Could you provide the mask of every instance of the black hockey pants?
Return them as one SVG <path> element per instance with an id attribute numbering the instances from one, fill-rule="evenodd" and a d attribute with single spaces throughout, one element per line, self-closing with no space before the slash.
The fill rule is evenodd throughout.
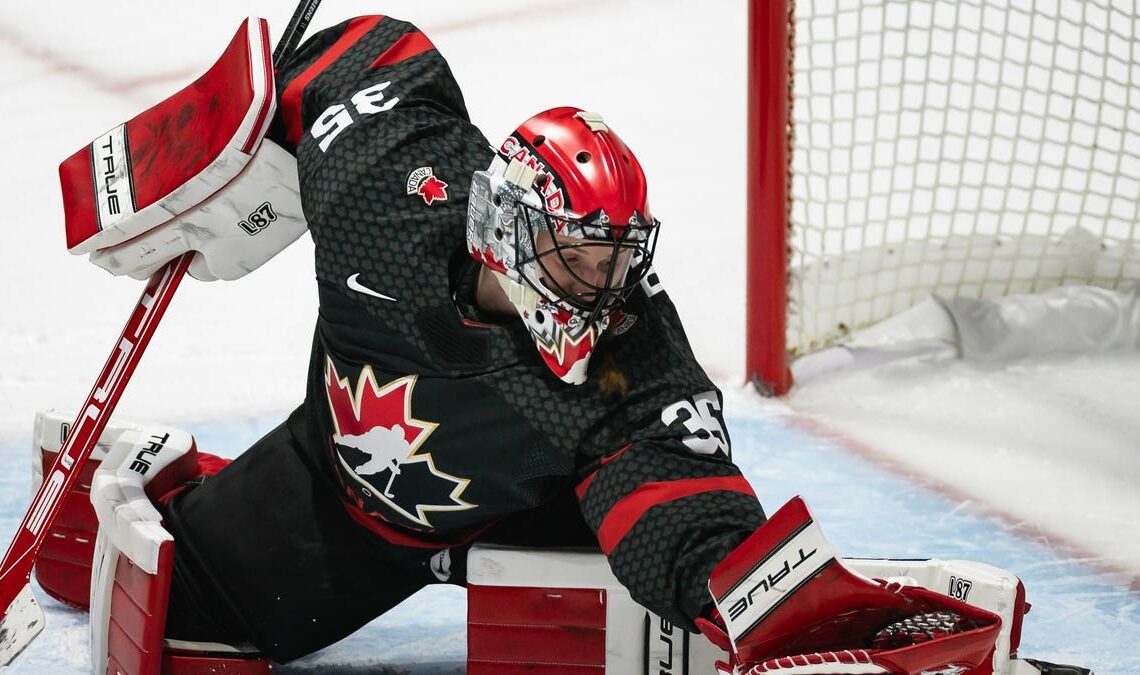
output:
<path id="1" fill-rule="evenodd" d="M 299 445 L 304 432 L 300 408 L 285 421 L 220 472 L 176 497 L 164 510 L 165 526 L 174 536 L 176 556 L 166 631 L 166 637 L 236 643 L 247 640 L 278 663 L 298 658 L 342 639 L 428 584 L 443 581 L 432 569 L 433 555 L 438 570 L 440 549 L 393 546 L 350 519 L 331 479 Z M 583 521 L 572 493 L 548 506 L 505 519 L 478 538 L 482 541 L 533 546 L 597 546 Z M 449 550 L 451 583 L 464 584 L 468 545 Z"/>

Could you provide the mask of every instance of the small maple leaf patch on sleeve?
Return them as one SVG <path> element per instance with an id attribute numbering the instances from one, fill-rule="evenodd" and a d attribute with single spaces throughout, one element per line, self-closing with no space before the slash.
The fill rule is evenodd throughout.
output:
<path id="1" fill-rule="evenodd" d="M 437 201 L 444 201 L 448 199 L 447 189 L 449 185 L 435 176 L 433 167 L 425 166 L 414 170 L 408 175 L 406 183 L 406 194 L 411 195 L 419 195 L 429 207 Z"/>

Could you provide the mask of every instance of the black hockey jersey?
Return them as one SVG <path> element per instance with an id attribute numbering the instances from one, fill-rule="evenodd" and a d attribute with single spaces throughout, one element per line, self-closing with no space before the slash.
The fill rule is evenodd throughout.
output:
<path id="1" fill-rule="evenodd" d="M 603 338 L 592 360 L 612 359 L 630 382 L 626 396 L 607 395 L 592 381 L 579 386 L 565 384 L 546 368 L 522 322 L 484 323 L 461 310 L 476 267 L 466 252 L 465 235 L 468 190 L 472 172 L 487 169 L 495 151 L 471 121 L 448 65 L 426 36 L 410 24 L 387 17 L 360 17 L 318 33 L 278 69 L 279 116 L 272 136 L 297 154 L 303 205 L 315 245 L 320 304 L 305 402 L 310 450 L 342 493 L 350 516 L 390 542 L 433 547 L 469 541 L 502 517 L 534 509 L 572 490 L 618 577 L 637 600 L 684 627 L 710 602 L 704 586 L 713 567 L 764 520 L 761 505 L 729 457 L 729 439 L 721 417 L 721 395 L 696 362 L 673 306 L 653 274 L 627 302 L 622 324 Z"/>

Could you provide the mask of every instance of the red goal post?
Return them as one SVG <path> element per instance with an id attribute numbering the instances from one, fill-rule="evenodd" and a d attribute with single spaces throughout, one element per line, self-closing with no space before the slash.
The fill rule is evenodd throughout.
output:
<path id="1" fill-rule="evenodd" d="M 1077 283 L 1117 289 L 1140 278 L 1140 8 L 1131 0 L 750 0 L 748 128 L 747 378 L 765 393 L 782 394 L 792 385 L 790 365 L 795 357 L 842 342 L 855 330 L 902 312 L 933 294 L 987 299 Z"/>
<path id="2" fill-rule="evenodd" d="M 790 223 L 792 130 L 790 124 L 791 101 L 792 33 L 794 29 L 794 0 L 749 0 L 748 79 L 747 217 L 748 235 L 746 273 L 746 357 L 747 378 L 764 394 L 784 394 L 791 385 L 791 373 L 787 360 L 784 336 L 786 332 L 788 241 L 787 234 Z"/>

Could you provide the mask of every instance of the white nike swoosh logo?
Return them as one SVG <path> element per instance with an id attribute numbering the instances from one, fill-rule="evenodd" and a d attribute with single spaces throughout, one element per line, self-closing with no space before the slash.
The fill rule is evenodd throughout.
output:
<path id="1" fill-rule="evenodd" d="M 362 293 L 384 300 L 396 302 L 396 298 L 385 295 L 366 287 L 358 282 L 359 273 L 350 276 L 347 280 L 347 286 L 352 290 Z"/>

